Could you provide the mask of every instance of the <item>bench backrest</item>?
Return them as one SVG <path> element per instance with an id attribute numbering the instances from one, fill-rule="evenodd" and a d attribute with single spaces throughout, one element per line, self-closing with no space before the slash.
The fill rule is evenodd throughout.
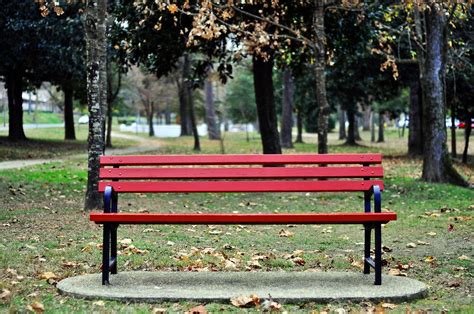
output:
<path id="1" fill-rule="evenodd" d="M 187 155 L 129 156 L 102 156 L 100 160 L 100 176 L 99 191 L 103 192 L 106 186 L 112 186 L 117 193 L 128 193 L 229 192 L 335 192 L 368 191 L 374 185 L 379 185 L 383 190 L 383 170 L 381 166 L 382 154 L 295 154 L 293 155 Z"/>

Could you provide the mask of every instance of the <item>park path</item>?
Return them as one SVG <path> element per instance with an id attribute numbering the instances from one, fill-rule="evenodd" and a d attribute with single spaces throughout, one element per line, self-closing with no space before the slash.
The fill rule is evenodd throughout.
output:
<path id="1" fill-rule="evenodd" d="M 141 153 L 151 151 L 156 151 L 159 147 L 159 143 L 156 139 L 154 140 L 150 140 L 142 137 L 126 134 L 112 132 L 112 136 L 115 138 L 119 138 L 132 140 L 138 143 L 136 145 L 124 148 L 118 148 L 106 149 L 105 155 L 124 155 L 128 154 Z M 0 170 L 13 169 L 17 169 L 35 165 L 48 163 L 55 162 L 60 162 L 71 159 L 76 158 L 86 158 L 86 154 L 82 153 L 78 154 L 70 155 L 62 158 L 44 159 L 37 159 L 15 160 L 0 162 Z"/>

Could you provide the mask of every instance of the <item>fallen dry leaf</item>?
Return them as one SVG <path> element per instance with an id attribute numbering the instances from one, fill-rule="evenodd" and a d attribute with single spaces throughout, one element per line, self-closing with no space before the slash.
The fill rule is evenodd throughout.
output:
<path id="1" fill-rule="evenodd" d="M 460 260 L 471 260 L 471 258 L 465 255 L 462 255 L 457 258 Z"/>
<path id="2" fill-rule="evenodd" d="M 263 268 L 262 267 L 259 262 L 258 260 L 251 260 L 253 261 L 248 261 L 247 264 L 249 267 L 257 269 Z"/>
<path id="3" fill-rule="evenodd" d="M 461 281 L 453 280 L 455 281 L 451 281 L 447 283 L 447 286 L 451 288 L 459 287 L 461 285 Z"/>
<path id="4" fill-rule="evenodd" d="M 122 245 L 130 245 L 132 243 L 132 239 L 126 238 L 121 240 L 118 242 Z"/>
<path id="5" fill-rule="evenodd" d="M 41 279 L 49 280 L 52 279 L 58 279 L 58 276 L 56 275 L 52 272 L 46 272 L 42 273 L 39 277 Z"/>
<path id="6" fill-rule="evenodd" d="M 354 260 L 351 264 L 351 265 L 360 269 L 363 269 L 364 267 L 364 262 L 360 260 Z"/>
<path id="7" fill-rule="evenodd" d="M 37 313 L 41 313 L 45 311 L 44 305 L 41 303 L 37 301 L 36 301 L 26 307 L 31 311 L 33 311 Z"/>
<path id="8" fill-rule="evenodd" d="M 435 232 L 428 232 L 427 234 L 430 236 L 436 236 L 437 233 Z"/>
<path id="9" fill-rule="evenodd" d="M 162 314 L 166 313 L 167 309 L 165 308 L 153 308 L 152 310 L 152 314 Z"/>
<path id="10" fill-rule="evenodd" d="M 436 259 L 436 258 L 432 256 L 428 256 L 425 258 L 425 262 L 429 263 L 433 263 Z"/>
<path id="11" fill-rule="evenodd" d="M 382 308 L 389 309 L 394 309 L 398 306 L 396 304 L 388 303 L 382 303 L 381 306 Z"/>
<path id="12" fill-rule="evenodd" d="M 67 261 L 63 263 L 62 266 L 66 268 L 73 268 L 77 266 L 78 266 L 78 264 L 74 262 L 70 261 Z"/>
<path id="13" fill-rule="evenodd" d="M 389 270 L 388 274 L 394 276 L 399 276 L 406 277 L 407 275 L 407 274 L 403 272 L 398 269 L 394 268 L 393 268 Z"/>
<path id="14" fill-rule="evenodd" d="M 417 245 L 415 243 L 411 242 L 412 243 L 409 243 L 405 246 L 408 248 L 416 248 Z"/>
<path id="15" fill-rule="evenodd" d="M 249 296 L 239 296 L 230 299 L 232 305 L 233 305 L 237 307 L 249 307 L 258 305 L 260 303 L 260 299 L 257 295 L 253 294 Z"/>
<path id="16" fill-rule="evenodd" d="M 449 217 L 448 220 L 455 221 L 468 221 L 472 219 L 472 217 L 466 216 L 458 216 L 454 217 Z"/>
<path id="17" fill-rule="evenodd" d="M 420 245 L 430 245 L 430 243 L 428 242 L 417 240 L 417 244 Z"/>
<path id="18" fill-rule="evenodd" d="M 227 260 L 226 259 L 224 268 L 228 270 L 233 270 L 237 268 L 236 264 L 233 262 L 229 260 Z"/>
<path id="19" fill-rule="evenodd" d="M 93 306 L 94 305 L 102 307 L 105 306 L 105 302 L 101 300 L 93 302 Z"/>
<path id="20" fill-rule="evenodd" d="M 187 314 L 207 314 L 208 312 L 205 307 L 204 305 L 199 305 L 192 308 L 185 312 Z"/>
<path id="21" fill-rule="evenodd" d="M 2 300 L 6 300 L 10 298 L 12 294 L 10 290 L 6 289 L 2 289 L 2 292 L 0 294 L 0 299 Z"/>
<path id="22" fill-rule="evenodd" d="M 294 236 L 294 232 L 289 231 L 284 229 L 281 229 L 279 233 L 279 237 L 290 237 Z"/>
<path id="23" fill-rule="evenodd" d="M 306 262 L 305 261 L 303 258 L 300 257 L 296 257 L 292 259 L 292 262 L 296 265 L 304 266 Z"/>
<path id="24" fill-rule="evenodd" d="M 279 311 L 281 308 L 281 304 L 273 300 L 272 301 L 271 295 L 269 299 L 266 299 L 262 302 L 261 307 L 263 311 Z"/>
<path id="25" fill-rule="evenodd" d="M 383 251 L 389 253 L 387 252 L 392 252 L 393 250 L 393 249 L 387 246 L 383 245 L 382 248 Z"/>

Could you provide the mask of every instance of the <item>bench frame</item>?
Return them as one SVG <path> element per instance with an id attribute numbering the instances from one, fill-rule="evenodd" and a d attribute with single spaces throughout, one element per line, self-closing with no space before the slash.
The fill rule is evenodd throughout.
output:
<path id="1" fill-rule="evenodd" d="M 106 185 L 103 192 L 104 202 L 104 213 L 94 212 L 90 214 L 90 220 L 103 225 L 102 283 L 104 286 L 109 284 L 109 274 L 117 274 L 117 229 L 120 224 L 143 224 L 148 223 L 171 224 L 300 224 L 353 224 L 362 223 L 364 227 L 364 263 L 363 274 L 370 274 L 370 268 L 374 268 L 375 274 L 374 285 L 382 285 L 382 224 L 396 219 L 396 214 L 392 212 L 381 213 L 381 189 L 379 185 L 372 185 L 369 189 L 364 191 L 364 213 L 310 214 L 136 214 L 118 213 L 118 192 L 110 185 Z M 372 229 L 374 229 L 374 242 L 375 250 L 374 258 L 371 257 L 371 237 Z M 372 195 L 374 199 L 374 212 L 371 205 Z M 118 164 L 112 167 L 119 168 Z M 363 163 L 365 167 L 369 163 Z"/>

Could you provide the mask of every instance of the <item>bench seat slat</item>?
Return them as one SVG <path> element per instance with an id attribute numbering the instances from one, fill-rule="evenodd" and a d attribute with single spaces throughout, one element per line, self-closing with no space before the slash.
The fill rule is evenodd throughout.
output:
<path id="1" fill-rule="evenodd" d="M 152 156 L 148 155 L 132 156 L 100 156 L 100 166 L 147 165 L 245 165 L 261 165 L 284 164 L 360 164 L 364 163 L 369 164 L 380 164 L 382 161 L 382 154 L 276 154 L 254 155 L 236 155 L 190 155 L 186 156 L 180 155 L 164 155 Z"/>
<path id="2" fill-rule="evenodd" d="M 226 179 L 251 178 L 255 179 L 262 178 L 351 178 L 374 177 L 383 177 L 383 167 L 291 167 L 287 168 L 283 167 L 267 167 L 265 168 L 100 168 L 100 179 L 183 179 L 187 178 L 196 179 Z"/>
<path id="3" fill-rule="evenodd" d="M 304 181 L 288 180 L 286 181 L 164 181 L 158 182 L 154 181 L 122 182 L 99 182 L 99 192 L 104 192 L 106 186 L 112 186 L 114 190 L 120 193 L 174 193 L 231 192 L 241 193 L 250 192 L 340 192 L 367 191 L 374 185 L 379 185 L 381 190 L 383 190 L 383 181 L 379 180 L 374 180 L 332 181 L 328 180 L 324 181 Z"/>
<path id="4" fill-rule="evenodd" d="M 196 214 L 142 213 L 106 213 L 94 212 L 90 214 L 90 220 L 99 223 L 139 224 L 151 224 L 155 223 L 160 224 L 342 224 L 365 223 L 385 223 L 397 219 L 396 213 L 392 212 L 376 213 L 306 213 L 284 214 Z"/>

